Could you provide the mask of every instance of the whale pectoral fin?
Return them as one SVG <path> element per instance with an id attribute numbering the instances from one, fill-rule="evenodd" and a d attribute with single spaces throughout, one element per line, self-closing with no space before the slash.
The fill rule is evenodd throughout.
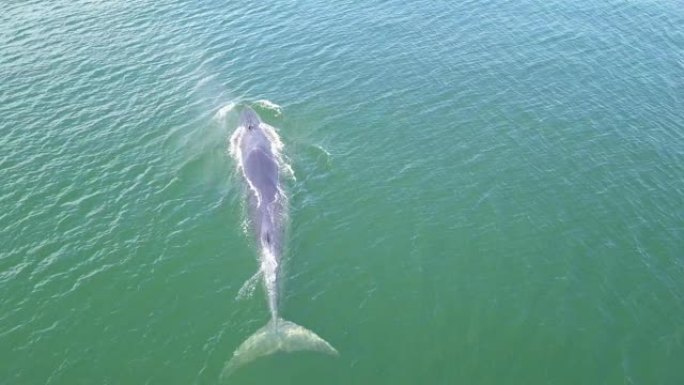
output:
<path id="1" fill-rule="evenodd" d="M 244 283 L 238 292 L 237 297 L 236 295 L 236 300 L 242 300 L 251 297 L 255 290 L 258 281 L 262 275 L 262 271 L 260 268 L 255 274 Z"/>

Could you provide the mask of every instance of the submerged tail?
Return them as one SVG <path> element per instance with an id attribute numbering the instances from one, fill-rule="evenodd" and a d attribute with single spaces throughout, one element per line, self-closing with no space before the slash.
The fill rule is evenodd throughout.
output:
<path id="1" fill-rule="evenodd" d="M 228 376 L 238 368 L 260 357 L 268 355 L 279 351 L 288 352 L 303 350 L 309 350 L 334 355 L 338 355 L 338 351 L 326 341 L 313 332 L 301 326 L 289 321 L 279 318 L 275 318 L 244 341 L 237 349 L 234 353 L 232 358 L 226 365 L 223 371 L 223 377 Z"/>

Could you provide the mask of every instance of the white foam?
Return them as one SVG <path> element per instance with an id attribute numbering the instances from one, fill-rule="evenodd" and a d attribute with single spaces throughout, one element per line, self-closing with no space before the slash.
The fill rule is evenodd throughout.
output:
<path id="1" fill-rule="evenodd" d="M 278 116 L 282 115 L 282 107 L 279 105 L 271 101 L 265 99 L 261 99 L 254 102 L 254 105 L 258 106 L 265 109 L 270 110 L 274 112 L 276 116 Z"/>
<path id="2" fill-rule="evenodd" d="M 222 107 L 215 113 L 214 118 L 214 119 L 219 120 L 223 120 L 228 113 L 234 109 L 237 104 L 233 102 L 230 102 Z"/>

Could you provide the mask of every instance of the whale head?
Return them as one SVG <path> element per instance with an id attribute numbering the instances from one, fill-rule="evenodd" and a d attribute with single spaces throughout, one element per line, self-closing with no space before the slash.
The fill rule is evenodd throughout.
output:
<path id="1" fill-rule="evenodd" d="M 243 153 L 246 154 L 252 150 L 259 147 L 266 148 L 270 148 L 270 142 L 268 137 L 264 130 L 263 124 L 255 111 L 249 107 L 245 107 L 241 112 L 239 118 L 239 123 L 242 128 L 242 130 L 239 141 Z"/>
<path id="2" fill-rule="evenodd" d="M 245 107 L 241 112 L 239 117 L 240 125 L 244 127 L 250 131 L 254 129 L 258 129 L 261 122 L 260 118 L 258 116 L 254 110 L 249 107 Z"/>

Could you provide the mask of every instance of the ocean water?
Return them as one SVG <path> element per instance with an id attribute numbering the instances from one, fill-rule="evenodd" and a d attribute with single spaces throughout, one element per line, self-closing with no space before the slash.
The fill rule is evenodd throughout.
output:
<path id="1" fill-rule="evenodd" d="M 256 248 L 245 228 L 245 188 L 227 149 L 239 106 L 251 105 L 279 132 L 294 176 L 284 179 L 290 204 L 282 316 L 317 332 L 341 352 L 337 358 L 309 353 L 278 354 L 255 362 L 222 381 L 233 384 L 684 384 L 684 8 L 679 0 L 366 1 L 65 1 L 7 1 L 0 19 L 0 384 L 215 384 L 235 348 L 269 319 L 262 288 L 243 300 L 235 300 L 241 285 L 257 270 Z"/>

